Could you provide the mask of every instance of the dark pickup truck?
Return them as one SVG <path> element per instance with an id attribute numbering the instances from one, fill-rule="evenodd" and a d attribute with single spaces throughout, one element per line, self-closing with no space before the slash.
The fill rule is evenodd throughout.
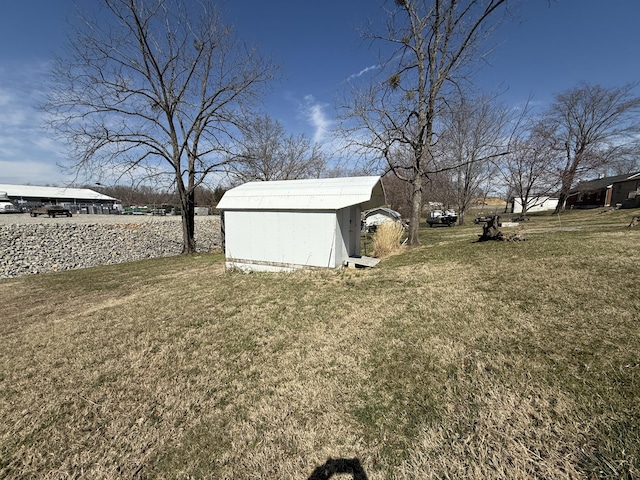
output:
<path id="1" fill-rule="evenodd" d="M 35 208 L 30 211 L 30 217 L 35 217 L 39 215 L 47 215 L 55 218 L 57 215 L 69 217 L 72 217 L 72 213 L 67 209 L 59 205 L 46 205 Z"/>

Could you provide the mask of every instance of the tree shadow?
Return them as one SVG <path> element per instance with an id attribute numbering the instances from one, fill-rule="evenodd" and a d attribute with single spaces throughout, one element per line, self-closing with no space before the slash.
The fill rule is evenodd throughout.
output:
<path id="1" fill-rule="evenodd" d="M 335 475 L 344 473 L 351 474 L 354 480 L 369 480 L 358 458 L 348 459 L 341 458 L 335 459 L 329 458 L 323 465 L 316 467 L 307 480 L 328 480 Z"/>

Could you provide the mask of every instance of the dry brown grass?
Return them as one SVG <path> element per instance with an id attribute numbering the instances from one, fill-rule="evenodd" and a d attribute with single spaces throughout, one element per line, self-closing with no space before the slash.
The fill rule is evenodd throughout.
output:
<path id="1" fill-rule="evenodd" d="M 405 233 L 402 224 L 399 222 L 387 221 L 378 226 L 372 240 L 373 255 L 378 258 L 383 258 L 399 252 L 402 247 L 401 245 L 402 239 Z"/>
<path id="2" fill-rule="evenodd" d="M 557 232 L 554 218 L 533 219 L 527 243 L 472 243 L 480 228 L 424 229 L 423 246 L 386 259 L 375 269 L 262 274 L 225 273 L 219 256 L 178 257 L 0 281 L 0 478 L 306 478 L 329 457 L 358 458 L 369 478 L 631 478 L 640 476 L 640 327 L 638 323 L 640 271 L 637 267 L 640 230 L 625 228 L 629 221 L 617 212 L 604 224 L 601 216 L 579 213 L 562 220 L 581 229 Z"/>
<path id="3" fill-rule="evenodd" d="M 474 199 L 473 204 L 477 205 L 492 206 L 504 207 L 506 203 L 507 202 L 503 199 L 498 197 L 487 197 L 483 198 L 480 198 Z"/>

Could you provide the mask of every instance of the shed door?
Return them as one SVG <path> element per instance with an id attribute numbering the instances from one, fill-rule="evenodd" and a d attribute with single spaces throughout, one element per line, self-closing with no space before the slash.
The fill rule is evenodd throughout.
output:
<path id="1" fill-rule="evenodd" d="M 341 215 L 339 215 L 344 251 L 347 257 L 359 256 L 360 250 L 360 210 L 359 206 L 351 206 L 341 210 Z"/>

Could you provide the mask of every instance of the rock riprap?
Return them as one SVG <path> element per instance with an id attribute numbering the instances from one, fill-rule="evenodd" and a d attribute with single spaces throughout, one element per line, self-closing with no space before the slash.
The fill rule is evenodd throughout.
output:
<path id="1" fill-rule="evenodd" d="M 182 232 L 180 219 L 169 221 L 136 221 L 135 217 L 129 217 L 130 221 L 120 218 L 120 223 L 65 223 L 65 221 L 42 223 L 17 223 L 0 225 L 0 278 L 8 278 L 39 273 L 84 268 L 107 264 L 111 264 L 134 261 L 143 259 L 179 255 L 182 251 Z M 196 221 L 196 243 L 198 252 L 208 252 L 220 247 L 220 225 L 218 217 L 204 217 Z"/>

